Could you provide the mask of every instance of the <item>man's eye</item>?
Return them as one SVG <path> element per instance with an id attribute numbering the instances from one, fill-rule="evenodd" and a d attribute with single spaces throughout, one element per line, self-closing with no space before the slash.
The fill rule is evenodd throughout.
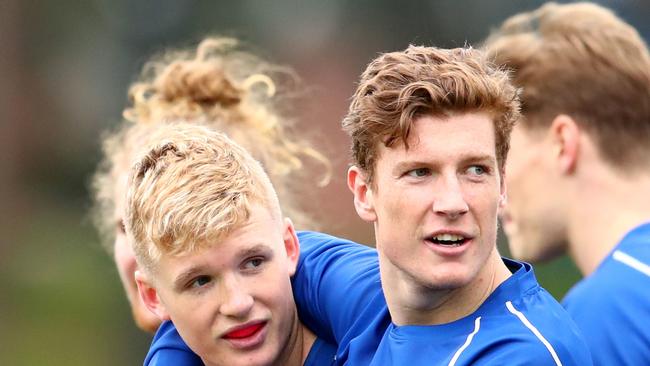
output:
<path id="1" fill-rule="evenodd" d="M 430 172 L 431 171 L 427 168 L 416 168 L 418 169 L 414 169 L 407 172 L 407 175 L 413 177 L 422 177 L 427 176 Z"/>
<path id="2" fill-rule="evenodd" d="M 256 269 L 263 265 L 265 261 L 265 259 L 261 257 L 255 257 L 246 261 L 243 266 L 244 268 L 249 270 Z"/>
<path id="3" fill-rule="evenodd" d="M 190 287 L 195 288 L 199 288 L 204 286 L 208 284 L 211 280 L 210 276 L 204 275 L 203 276 L 199 276 L 194 279 L 190 284 Z"/>
<path id="4" fill-rule="evenodd" d="M 485 174 L 488 172 L 486 168 L 482 166 L 472 166 L 468 169 L 468 173 L 472 174 L 473 175 L 480 176 Z"/>

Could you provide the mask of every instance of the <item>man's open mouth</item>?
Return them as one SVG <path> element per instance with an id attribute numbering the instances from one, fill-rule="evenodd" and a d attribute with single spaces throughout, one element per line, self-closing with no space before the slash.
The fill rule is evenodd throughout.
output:
<path id="1" fill-rule="evenodd" d="M 460 246 L 464 244 L 469 241 L 469 238 L 461 235 L 453 234 L 439 234 L 427 238 L 426 240 L 434 244 L 444 246 L 451 247 L 455 247 Z"/>

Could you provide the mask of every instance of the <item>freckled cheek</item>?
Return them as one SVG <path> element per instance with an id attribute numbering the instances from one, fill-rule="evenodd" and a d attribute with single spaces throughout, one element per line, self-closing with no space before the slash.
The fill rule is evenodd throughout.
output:
<path id="1" fill-rule="evenodd" d="M 215 293 L 200 297 L 194 297 L 172 294 L 170 300 L 165 303 L 170 313 L 185 324 L 189 325 L 189 329 L 209 329 L 219 311 L 221 304 L 220 297 Z M 204 332 L 197 332 L 197 334 L 203 333 L 208 334 Z"/>
<path id="2" fill-rule="evenodd" d="M 256 301 L 272 307 L 285 307 L 289 304 L 293 304 L 294 303 L 292 290 L 290 280 L 287 272 L 277 269 L 276 273 L 256 279 L 251 285 L 250 289 Z"/>
<path id="3" fill-rule="evenodd" d="M 386 210 L 390 213 L 398 213 L 405 214 L 425 205 L 431 200 L 431 192 L 413 187 L 406 189 L 394 189 L 390 191 L 385 191 L 383 197 L 379 197 L 386 203 L 384 205 Z"/>
<path id="4" fill-rule="evenodd" d="M 489 214 L 491 218 L 493 212 L 495 217 L 493 221 L 496 222 L 496 214 L 499 211 L 500 193 L 498 189 L 496 191 L 488 190 L 478 192 L 474 192 L 465 196 L 465 199 L 471 211 L 474 211 L 480 217 L 483 215 Z"/>
<path id="5" fill-rule="evenodd" d="M 279 260 L 264 271 L 261 275 L 257 276 L 251 277 L 246 285 L 250 294 L 255 301 L 256 313 L 260 316 L 259 312 L 265 313 L 269 312 L 273 314 L 273 317 L 278 317 L 285 318 L 295 311 L 295 302 L 293 296 L 290 278 L 285 266 L 287 264 Z"/>
<path id="6" fill-rule="evenodd" d="M 400 212 L 404 209 L 404 203 L 399 200 L 393 200 L 384 205 L 384 209 L 386 212 L 387 219 L 394 221 L 399 219 L 400 218 L 395 215 Z"/>
<path id="7" fill-rule="evenodd" d="M 213 327 L 218 327 L 214 322 L 214 318 L 206 314 L 201 307 L 195 304 L 192 306 L 187 306 L 183 309 L 179 308 L 172 319 L 179 331 L 184 337 L 187 336 L 189 343 L 195 346 L 199 346 L 199 350 L 207 345 L 211 345 L 214 334 Z"/>
<path id="8" fill-rule="evenodd" d="M 492 211 L 497 210 L 499 206 L 500 194 L 499 192 L 485 192 L 485 194 L 480 197 L 473 198 L 471 202 L 474 202 L 476 206 L 486 208 Z"/>
<path id="9" fill-rule="evenodd" d="M 479 214 L 479 219 L 480 221 L 482 216 L 482 223 L 478 224 L 481 226 L 481 232 L 483 232 L 488 243 L 494 243 L 496 239 L 497 235 L 498 215 L 499 207 L 498 202 L 490 202 L 489 206 L 483 206 L 489 209 Z"/>

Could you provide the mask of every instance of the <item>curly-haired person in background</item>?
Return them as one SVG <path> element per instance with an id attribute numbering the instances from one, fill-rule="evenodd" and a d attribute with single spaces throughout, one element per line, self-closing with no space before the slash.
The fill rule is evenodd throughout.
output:
<path id="1" fill-rule="evenodd" d="M 272 65 L 249 53 L 240 50 L 238 43 L 235 39 L 211 37 L 202 41 L 195 50 L 170 51 L 154 58 L 144 66 L 141 77 L 130 87 L 129 96 L 131 104 L 123 113 L 125 119 L 118 128 L 105 136 L 103 143 L 104 157 L 93 178 L 94 208 L 94 220 L 105 241 L 107 249 L 114 257 L 120 277 L 129 301 L 134 319 L 139 328 L 154 333 L 161 321 L 143 305 L 138 295 L 134 277 L 137 266 L 132 248 L 125 235 L 123 219 L 128 172 L 139 148 L 145 145 L 155 129 L 162 124 L 170 124 L 182 121 L 205 126 L 224 133 L 248 150 L 265 168 L 279 196 L 283 212 L 302 228 L 314 228 L 314 221 L 298 207 L 294 192 L 309 185 L 323 185 L 329 177 L 330 167 L 329 161 L 303 138 L 291 131 L 292 120 L 282 114 L 282 101 L 291 91 L 285 85 L 295 81 L 295 76 L 285 68 Z M 321 181 L 311 181 L 301 174 L 302 168 L 310 164 L 324 172 Z"/>
<path id="2" fill-rule="evenodd" d="M 650 316 L 650 136 L 650 53 L 646 44 L 635 29 L 606 8 L 590 3 L 559 4 L 549 3 L 536 10 L 510 17 L 485 43 L 495 61 L 512 69 L 513 82 L 522 89 L 523 116 L 513 131 L 506 178 L 509 198 L 502 218 L 511 250 L 516 259 L 538 262 L 554 258 L 565 253 L 570 255 L 585 278 L 572 288 L 562 303 L 585 335 L 596 365 L 641 365 L 650 362 L 650 331 L 646 324 Z"/>

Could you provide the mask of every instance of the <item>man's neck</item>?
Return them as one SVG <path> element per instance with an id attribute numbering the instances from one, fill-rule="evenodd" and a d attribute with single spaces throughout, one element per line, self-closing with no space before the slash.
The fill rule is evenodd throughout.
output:
<path id="1" fill-rule="evenodd" d="M 588 168 L 592 173 L 576 181 L 574 192 L 574 200 L 569 218 L 568 234 L 569 238 L 569 253 L 584 276 L 591 274 L 626 234 L 635 227 L 646 222 L 650 222 L 650 175 L 644 174 L 625 176 L 604 166 Z"/>
<path id="2" fill-rule="evenodd" d="M 301 323 L 300 325 L 302 336 L 302 340 L 301 345 L 302 349 L 301 356 L 301 361 L 299 365 L 303 365 L 305 362 L 316 340 L 316 336 L 314 333 Z"/>
<path id="3" fill-rule="evenodd" d="M 277 361 L 272 364 L 275 366 L 299 366 L 303 365 L 316 338 L 314 334 L 299 321 L 296 315 L 292 330 L 286 345 L 281 351 L 281 355 Z"/>
<path id="4" fill-rule="evenodd" d="M 471 282 L 461 287 L 448 289 L 433 289 L 423 286 L 387 261 L 380 259 L 381 280 L 392 320 L 397 325 L 434 325 L 448 323 L 462 318 L 477 310 L 496 288 L 511 275 L 495 248 L 484 267 Z"/>

